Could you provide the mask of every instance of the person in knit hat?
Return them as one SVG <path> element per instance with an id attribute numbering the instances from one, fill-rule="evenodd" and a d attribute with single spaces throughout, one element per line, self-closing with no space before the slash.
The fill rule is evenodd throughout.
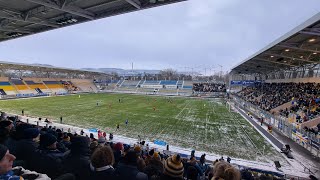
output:
<path id="1" fill-rule="evenodd" d="M 137 154 L 137 156 L 141 156 L 141 149 L 142 151 L 141 146 L 137 145 L 135 145 L 134 148 L 134 150 Z"/>
<path id="2" fill-rule="evenodd" d="M 184 168 L 182 162 L 181 156 L 178 154 L 176 154 L 168 158 L 167 159 L 164 163 L 164 176 L 161 177 L 161 179 L 183 179 Z"/>
<path id="3" fill-rule="evenodd" d="M 145 173 L 147 174 L 149 179 L 158 179 L 162 176 L 164 169 L 163 164 L 160 158 L 160 156 L 158 152 L 154 152 L 153 155 L 152 159 L 149 160 L 149 164 L 145 167 L 144 172 Z"/>

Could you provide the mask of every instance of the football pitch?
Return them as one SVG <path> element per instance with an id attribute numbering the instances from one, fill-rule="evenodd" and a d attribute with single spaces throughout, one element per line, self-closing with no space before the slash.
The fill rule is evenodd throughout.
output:
<path id="1" fill-rule="evenodd" d="M 10 100 L 4 100 L 0 101 L 0 110 L 17 114 L 21 114 L 23 108 L 26 116 L 47 118 L 54 121 L 59 122 L 59 117 L 63 116 L 63 123 L 86 128 L 98 128 L 108 132 L 138 139 L 138 135 L 145 139 L 150 141 L 157 140 L 162 140 L 172 145 L 214 153 L 218 155 L 228 156 L 250 160 L 254 160 L 267 162 L 282 159 L 281 155 L 239 114 L 228 110 L 223 99 L 204 99 L 173 97 L 150 96 L 123 94 L 82 94 L 80 98 L 79 95 L 38 98 Z M 128 118 L 128 126 L 124 124 Z M 121 127 L 116 131 L 117 124 Z"/>

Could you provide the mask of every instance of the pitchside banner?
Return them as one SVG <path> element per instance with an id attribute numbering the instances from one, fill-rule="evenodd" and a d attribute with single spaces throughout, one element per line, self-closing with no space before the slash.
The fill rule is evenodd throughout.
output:
<path id="1" fill-rule="evenodd" d="M 146 88 L 157 88 L 158 89 L 163 88 L 163 85 L 141 85 L 141 87 Z"/>
<path id="2" fill-rule="evenodd" d="M 246 86 L 253 85 L 255 83 L 261 83 L 264 81 L 258 80 L 254 81 L 256 80 L 242 80 L 244 81 L 237 80 L 233 80 L 229 82 L 231 83 L 229 84 L 236 86 L 236 85 L 239 86 Z"/>

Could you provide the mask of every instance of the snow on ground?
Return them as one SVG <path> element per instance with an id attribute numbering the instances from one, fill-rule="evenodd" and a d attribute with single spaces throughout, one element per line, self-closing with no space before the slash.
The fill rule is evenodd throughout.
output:
<path id="1" fill-rule="evenodd" d="M 267 163 L 247 160 L 236 158 L 232 158 L 232 164 L 237 165 L 248 167 L 248 168 L 259 169 L 267 171 L 274 172 L 282 174 L 287 174 L 300 177 L 306 178 L 310 175 L 304 172 L 303 173 L 303 168 L 300 163 L 296 162 L 295 160 L 291 160 L 287 159 L 291 165 L 283 166 L 280 171 L 276 169 L 274 163 Z M 97 133 L 91 132 L 87 129 L 77 127 L 64 124 L 54 122 L 50 123 L 46 123 L 35 118 L 30 118 L 23 116 L 19 116 L 19 119 L 25 122 L 29 121 L 30 124 L 38 125 L 43 127 L 50 126 L 63 129 L 65 131 L 71 130 L 71 132 L 75 132 L 79 134 L 82 129 L 86 135 L 90 135 L 88 134 L 93 133 L 96 138 L 98 137 Z M 147 141 L 146 144 L 149 144 L 150 149 L 154 148 L 159 151 L 167 152 L 167 154 L 179 153 L 188 155 L 191 154 L 192 149 L 178 147 L 176 146 L 170 146 L 170 151 L 168 152 L 166 150 L 166 146 L 157 145 L 152 142 Z M 129 138 L 124 136 L 118 135 L 114 135 L 113 142 L 121 142 L 132 145 L 136 144 L 140 140 L 133 138 Z M 202 151 L 196 151 L 195 155 L 198 157 L 205 153 L 206 155 L 206 159 L 210 161 L 214 161 L 221 158 L 221 156 L 215 154 Z"/>

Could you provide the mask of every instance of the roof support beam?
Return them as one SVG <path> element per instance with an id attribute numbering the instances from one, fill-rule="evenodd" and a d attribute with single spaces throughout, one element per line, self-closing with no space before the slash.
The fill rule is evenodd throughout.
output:
<path id="1" fill-rule="evenodd" d="M 319 32 L 305 31 L 301 31 L 298 33 L 310 35 L 320 36 L 320 33 Z"/>
<path id="2" fill-rule="evenodd" d="M 65 12 L 79 16 L 92 20 L 95 19 L 95 14 L 91 12 L 80 8 L 76 6 L 70 5 L 68 5 L 64 3 L 61 5 L 59 5 L 55 3 L 50 0 L 27 0 L 27 1 L 35 3 L 41 5 L 57 10 L 64 12 Z"/>
<path id="3" fill-rule="evenodd" d="M 275 64 L 279 64 L 292 67 L 295 67 L 295 65 L 288 64 L 279 62 L 272 61 L 267 59 L 257 58 L 252 58 L 259 61 L 262 61 Z"/>
<path id="4" fill-rule="evenodd" d="M 318 53 L 320 54 L 320 51 L 318 50 L 307 49 L 299 47 L 294 46 L 287 44 L 278 44 L 280 45 L 276 45 L 276 46 L 284 48 L 289 48 L 290 49 L 304 51 L 308 52 L 312 52 L 313 54 L 313 52 Z"/>
<path id="5" fill-rule="evenodd" d="M 305 28 L 305 29 L 299 32 L 299 33 L 304 34 L 313 35 L 320 36 L 320 28 Z"/>
<path id="6" fill-rule="evenodd" d="M 292 57 L 278 54 L 268 53 L 263 53 L 267 55 L 279 57 L 286 58 L 294 60 L 304 61 L 303 62 L 315 63 L 316 62 L 304 59 Z"/>
<path id="7" fill-rule="evenodd" d="M 39 24 L 52 27 L 59 27 L 59 25 L 53 23 L 47 22 L 43 20 L 35 21 L 37 20 L 31 20 L 21 16 L 22 15 L 18 16 L 15 16 L 6 14 L 0 11 L 0 17 L 2 18 L 18 21 L 31 23 L 35 24 Z"/>
<path id="8" fill-rule="evenodd" d="M 138 9 L 141 9 L 141 4 L 139 0 L 124 0 L 127 2 Z"/>
<path id="9" fill-rule="evenodd" d="M 264 63 L 254 64 L 256 63 L 250 63 L 247 62 L 243 64 L 247 64 L 255 68 L 258 68 L 258 66 L 272 68 L 280 68 L 280 66 L 273 65 L 272 67 L 272 65 L 268 65 Z"/>
<path id="10" fill-rule="evenodd" d="M 14 32 L 18 33 L 31 34 L 32 32 L 28 30 L 17 29 L 11 28 L 5 28 L 0 26 L 0 31 L 9 32 Z"/>

